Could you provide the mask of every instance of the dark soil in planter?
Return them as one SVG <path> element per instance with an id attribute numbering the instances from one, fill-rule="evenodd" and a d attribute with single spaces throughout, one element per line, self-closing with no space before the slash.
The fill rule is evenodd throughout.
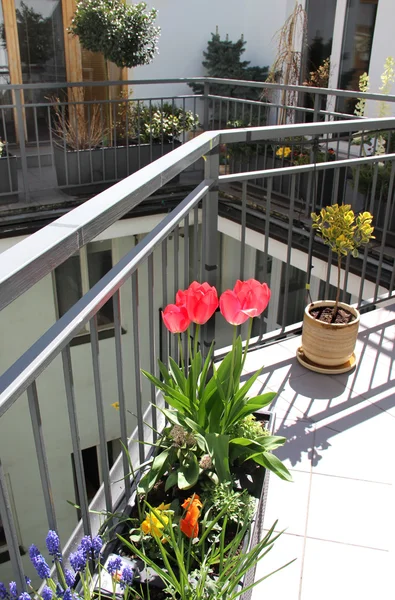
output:
<path id="1" fill-rule="evenodd" d="M 351 322 L 355 320 L 355 316 L 349 311 L 345 309 L 341 308 L 338 309 L 335 319 L 333 317 L 333 307 L 320 307 L 310 310 L 309 313 L 310 315 L 317 320 L 327 323 L 336 324 L 346 324 Z"/>

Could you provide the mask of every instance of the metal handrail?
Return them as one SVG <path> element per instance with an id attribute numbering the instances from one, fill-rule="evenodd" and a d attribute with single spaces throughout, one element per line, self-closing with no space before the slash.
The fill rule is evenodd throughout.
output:
<path id="1" fill-rule="evenodd" d="M 208 77 L 187 77 L 185 78 L 172 78 L 137 80 L 86 81 L 78 82 L 58 82 L 18 84 L 0 84 L 0 91 L 17 90 L 39 90 L 46 89 L 79 88 L 121 86 L 133 86 L 161 84 L 186 84 L 190 83 L 205 84 L 231 85 L 241 87 L 250 87 L 261 89 L 294 91 L 322 95 L 353 98 L 361 98 L 379 101 L 391 102 L 395 102 L 395 95 L 367 92 L 363 92 L 356 90 L 345 90 L 334 88 L 324 88 L 300 85 L 292 85 L 276 83 Z"/>
<path id="2" fill-rule="evenodd" d="M 6 306 L 56 267 L 155 191 L 197 160 L 221 144 L 247 142 L 256 142 L 300 135 L 310 136 L 344 132 L 358 132 L 361 128 L 361 123 L 358 119 L 338 122 L 311 123 L 223 130 L 204 133 L 108 189 L 83 204 L 3 253 L 3 259 L 0 263 L 0 284 L 2 292 L 0 298 L 0 311 Z M 395 117 L 383 119 L 367 119 L 363 121 L 364 130 L 382 130 L 395 129 Z M 311 171 L 311 164 L 300 167 L 290 167 L 298 172 Z M 253 179 L 256 175 L 250 171 L 244 179 Z M 223 181 L 230 180 L 237 176 L 228 175 Z M 364 159 L 348 159 L 360 162 Z M 276 169 L 276 175 L 282 174 Z"/>

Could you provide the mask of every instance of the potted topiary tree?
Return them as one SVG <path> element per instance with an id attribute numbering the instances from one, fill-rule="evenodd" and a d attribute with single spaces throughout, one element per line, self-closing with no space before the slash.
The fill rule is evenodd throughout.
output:
<path id="1" fill-rule="evenodd" d="M 340 301 L 340 288 L 342 260 L 351 253 L 353 257 L 358 257 L 358 248 L 373 239 L 372 215 L 368 212 L 362 212 L 356 216 L 349 205 L 335 205 L 321 209 L 320 214 L 312 213 L 312 227 L 337 257 L 337 267 L 338 271 L 336 300 L 331 302 L 327 300 L 314 302 L 308 305 L 305 310 L 303 324 L 302 345 L 297 352 L 298 361 L 308 368 L 318 372 L 337 373 L 349 371 L 355 365 L 355 357 L 354 353 L 360 320 L 360 312 L 355 308 Z"/>
<path id="2" fill-rule="evenodd" d="M 129 4 L 119 0 L 79 0 L 69 31 L 73 35 L 78 37 L 83 48 L 90 51 L 103 53 L 108 78 L 108 61 L 121 68 L 130 68 L 151 63 L 158 50 L 157 45 L 160 29 L 154 25 L 157 13 L 155 9 L 147 11 L 145 3 Z M 119 179 L 129 174 L 130 170 L 113 175 L 106 163 L 117 164 L 117 158 L 107 158 L 108 150 L 114 155 L 117 137 L 112 105 L 108 102 L 105 110 L 98 104 L 86 106 L 77 102 L 76 106 L 63 106 L 54 101 L 55 113 L 54 122 L 55 142 L 54 146 L 55 164 L 59 185 L 71 186 L 110 180 Z M 125 103 L 125 99 L 120 98 L 120 105 Z"/>

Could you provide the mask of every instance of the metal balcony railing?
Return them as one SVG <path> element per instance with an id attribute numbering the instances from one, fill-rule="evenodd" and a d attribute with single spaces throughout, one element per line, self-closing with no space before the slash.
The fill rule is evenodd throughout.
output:
<path id="1" fill-rule="evenodd" d="M 25 545 L 39 540 L 26 539 L 33 527 L 21 525 L 19 496 L 11 502 L 5 471 L 15 480 L 23 476 L 12 453 L 21 440 L 15 436 L 10 444 L 6 432 L 22 426 L 25 436 L 33 434 L 34 447 L 24 453 L 24 467 L 37 474 L 39 506 L 32 517 L 36 534 L 43 538 L 48 527 L 59 531 L 63 539 L 70 538 L 63 553 L 67 557 L 83 534 L 96 534 L 101 526 L 100 511 L 121 511 L 131 499 L 132 487 L 127 458 L 121 453 L 110 470 L 107 449 L 109 425 L 130 451 L 135 470 L 145 460 L 154 429 L 162 427 L 154 389 L 140 377 L 141 367 L 156 373 L 156 359 L 159 354 L 166 363 L 168 355 L 178 358 L 177 344 L 163 331 L 158 310 L 174 300 L 175 292 L 196 279 L 208 282 L 222 291 L 228 268 L 233 280 L 254 276 L 245 258 L 249 246 L 262 250 L 261 279 L 268 279 L 270 255 L 283 249 L 284 286 L 275 306 L 280 326 L 253 339 L 256 346 L 300 330 L 300 322 L 289 326 L 286 321 L 290 288 L 290 274 L 296 259 L 302 261 L 308 284 L 313 266 L 328 291 L 333 276 L 332 261 L 326 247 L 316 241 L 309 226 L 309 213 L 324 203 L 349 201 L 383 216 L 375 244 L 347 262 L 343 274 L 343 290 L 356 296 L 359 307 L 372 306 L 394 295 L 394 253 L 387 251 L 394 209 L 395 154 L 362 156 L 364 137 L 376 144 L 382 137 L 390 147 L 395 118 L 386 118 L 256 127 L 205 132 L 89 200 L 3 253 L 0 263 L 0 318 L 9 319 L 8 309 L 25 298 L 31 302 L 30 292 L 59 266 L 147 198 L 203 158 L 204 176 L 197 186 L 138 243 L 125 254 L 79 301 L 30 345 L 0 377 L 0 513 L 14 575 L 19 591 L 25 588 L 26 559 L 20 553 L 20 536 Z M 285 158 L 283 149 L 305 144 L 314 157 L 321 151 L 326 159 L 332 147 L 337 159 L 220 175 L 220 159 L 224 148 L 265 144 L 267 159 Z M 74 456 L 76 493 L 82 517 L 73 533 L 74 521 L 63 514 L 65 501 L 74 495 L 71 489 L 66 499 L 52 482 L 57 474 L 57 462 L 51 459 L 55 447 L 58 457 L 63 447 L 44 416 L 49 407 L 55 408 L 56 426 L 69 431 L 69 445 Z M 102 485 L 89 507 L 80 433 L 87 423 L 96 430 Z M 99 341 L 98 312 L 110 300 L 113 304 L 113 338 Z M 236 256 L 220 255 L 220 232 L 231 235 L 240 242 Z M 214 320 L 202 328 L 200 343 L 204 350 L 219 331 Z M 89 327 L 90 346 L 74 347 L 72 342 L 84 326 Z M 364 195 L 357 191 L 359 178 L 365 168 L 373 179 Z M 376 196 L 384 166 L 389 179 Z M 360 139 L 355 158 L 350 155 L 351 141 Z M 110 412 L 108 406 L 117 399 L 120 413 Z M 255 198 L 256 182 L 260 182 L 260 199 Z M 21 420 L 27 413 L 26 396 L 30 416 L 23 426 Z M 306 191 L 297 198 L 296 189 L 302 185 Z M 24 334 L 15 322 L 15 336 Z M 240 186 L 239 195 L 233 193 L 232 186 Z M 39 318 L 31 307 L 31 321 Z M 85 384 L 79 381 L 81 365 Z M 353 186 L 347 178 L 347 172 L 352 174 Z M 55 369 L 56 378 L 48 378 Z M 64 452 L 71 454 L 66 443 Z M 289 197 L 282 189 L 289 188 Z"/>
<path id="2" fill-rule="evenodd" d="M 255 126 L 349 119 L 350 115 L 336 111 L 336 102 L 342 98 L 351 102 L 350 111 L 357 98 L 362 97 L 377 106 L 379 102 L 394 102 L 394 96 L 348 91 L 208 78 L 160 80 L 62 83 L 34 84 L 0 86 L 3 102 L 0 106 L 0 138 L 5 144 L 0 162 L 0 200 L 4 210 L 17 203 L 50 204 L 66 202 L 68 197 L 90 197 L 187 141 L 199 131 L 225 129 L 237 126 Z M 171 85 L 189 83 L 198 86 L 196 94 L 189 93 L 178 95 L 164 93 Z M 193 183 L 201 178 L 201 164 L 194 164 L 189 168 L 195 175 L 183 175 L 181 183 Z M 289 104 L 288 92 L 297 100 L 297 106 Z M 261 164 L 264 158 L 259 146 L 255 151 Z M 145 97 L 146 89 L 152 90 L 150 97 Z M 199 121 L 191 119 L 191 115 L 198 115 Z M 254 160 L 250 156 L 252 170 Z"/>

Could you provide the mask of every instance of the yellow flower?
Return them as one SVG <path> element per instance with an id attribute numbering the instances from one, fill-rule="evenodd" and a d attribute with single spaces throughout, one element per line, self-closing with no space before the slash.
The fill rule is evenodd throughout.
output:
<path id="1" fill-rule="evenodd" d="M 163 502 L 155 509 L 158 511 L 165 511 L 169 510 L 171 505 L 170 503 L 165 505 Z"/>
<path id="2" fill-rule="evenodd" d="M 163 502 L 151 512 L 146 514 L 146 518 L 141 524 L 141 529 L 145 535 L 151 535 L 160 537 L 163 533 L 163 529 L 169 523 L 169 518 L 166 514 L 167 511 L 169 511 L 171 504 L 164 504 Z M 163 537 L 162 541 L 165 539 Z"/>
<path id="3" fill-rule="evenodd" d="M 110 405 L 117 410 L 119 410 L 119 402 L 115 402 Z"/>
<path id="4" fill-rule="evenodd" d="M 281 157 L 288 157 L 291 152 L 291 148 L 289 147 L 280 147 L 276 152 L 276 156 Z"/>
<path id="5" fill-rule="evenodd" d="M 169 518 L 165 514 L 161 513 L 160 515 L 160 519 L 154 514 L 151 511 L 148 515 L 146 512 L 146 518 L 141 524 L 141 529 L 145 535 L 151 535 L 155 536 L 160 537 L 162 536 L 164 527 L 168 524 Z"/>

